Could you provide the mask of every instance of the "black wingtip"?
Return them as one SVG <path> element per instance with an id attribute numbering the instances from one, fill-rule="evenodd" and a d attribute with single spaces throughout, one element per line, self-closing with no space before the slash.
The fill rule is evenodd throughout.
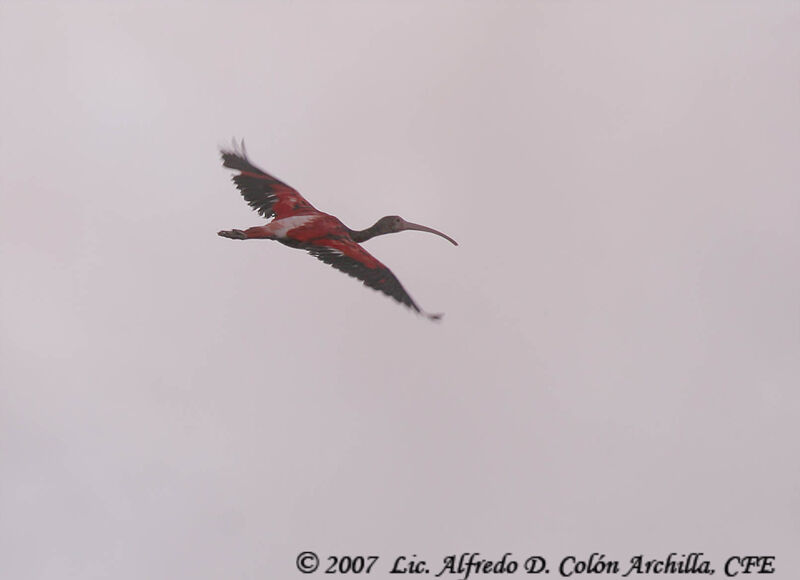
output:
<path id="1" fill-rule="evenodd" d="M 220 148 L 220 152 L 224 167 L 236 170 L 243 171 L 249 170 L 252 164 L 248 160 L 244 139 L 237 143 L 236 138 L 232 139 L 231 148 L 229 149 L 222 147 Z"/>
<path id="2" fill-rule="evenodd" d="M 230 145 L 221 145 L 219 148 L 221 155 L 231 154 L 241 156 L 242 146 L 237 141 L 235 137 L 231 139 Z"/>

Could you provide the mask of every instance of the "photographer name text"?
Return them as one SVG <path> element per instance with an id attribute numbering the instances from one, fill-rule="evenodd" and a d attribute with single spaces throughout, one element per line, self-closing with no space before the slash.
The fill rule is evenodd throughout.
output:
<path id="1" fill-rule="evenodd" d="M 623 578 L 640 575 L 714 575 L 718 570 L 702 552 L 679 553 L 675 552 L 660 556 L 637 554 L 624 560 L 611 558 L 604 553 L 595 552 L 585 556 L 569 555 L 552 559 L 542 555 L 524 555 L 518 557 L 509 552 L 495 558 L 485 556 L 478 552 L 468 552 L 447 555 L 438 560 L 422 559 L 415 554 L 401 555 L 385 559 L 376 555 L 328 555 L 321 557 L 312 551 L 304 551 L 297 555 L 296 564 L 298 571 L 307 574 L 314 573 L 358 575 L 376 573 L 398 575 L 428 575 L 449 580 L 466 580 L 483 575 L 513 575 L 520 574 L 533 575 L 554 573 L 563 578 L 587 575 L 600 575 Z M 773 574 L 775 570 L 775 555 L 731 555 L 721 562 L 720 570 L 725 577 L 735 577 L 741 575 Z"/>

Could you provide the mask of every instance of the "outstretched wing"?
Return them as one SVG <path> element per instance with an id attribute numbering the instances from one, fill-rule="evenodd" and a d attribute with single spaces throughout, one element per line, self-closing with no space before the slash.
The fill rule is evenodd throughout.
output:
<path id="1" fill-rule="evenodd" d="M 426 316 L 431 319 L 436 320 L 441 319 L 441 314 L 429 314 L 421 310 L 413 300 L 393 273 L 384 265 L 358 244 L 348 238 L 336 236 L 315 239 L 312 243 L 304 243 L 290 244 L 305 250 L 318 259 L 349 275 L 362 281 L 366 286 L 380 291 L 415 311 Z"/>
<path id="2" fill-rule="evenodd" d="M 221 149 L 221 154 L 224 167 L 230 168 L 241 172 L 232 178 L 244 198 L 250 206 L 265 218 L 276 216 L 278 219 L 291 216 L 312 213 L 317 211 L 299 192 L 249 162 L 243 140 L 240 147 L 234 141 L 232 150 Z"/>

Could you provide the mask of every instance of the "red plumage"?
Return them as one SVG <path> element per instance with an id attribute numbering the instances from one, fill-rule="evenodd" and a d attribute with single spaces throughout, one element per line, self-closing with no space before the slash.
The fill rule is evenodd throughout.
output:
<path id="1" fill-rule="evenodd" d="M 439 319 L 441 314 L 427 314 L 420 309 L 390 270 L 362 247 L 359 243 L 377 235 L 411 229 L 431 232 L 441 236 L 457 245 L 455 241 L 440 232 L 427 227 L 407 222 L 398 216 L 385 216 L 370 228 L 360 231 L 351 230 L 336 217 L 317 210 L 296 190 L 250 163 L 242 142 L 241 150 L 234 145 L 233 150 L 222 150 L 223 166 L 239 171 L 232 179 L 249 205 L 265 218 L 274 217 L 273 221 L 263 226 L 257 226 L 242 230 L 220 231 L 220 236 L 236 239 L 272 239 L 291 247 L 302 249 L 324 262 L 362 281 L 365 285 L 380 291 L 431 319 Z"/>

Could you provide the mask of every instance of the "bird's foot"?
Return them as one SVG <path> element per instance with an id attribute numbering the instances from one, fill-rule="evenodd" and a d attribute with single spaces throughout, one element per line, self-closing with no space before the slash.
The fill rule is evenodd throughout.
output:
<path id="1" fill-rule="evenodd" d="M 235 230 L 223 231 L 219 231 L 218 234 L 219 236 L 228 238 L 233 239 L 238 239 L 242 240 L 247 239 L 247 235 L 243 230 L 233 229 Z"/>

